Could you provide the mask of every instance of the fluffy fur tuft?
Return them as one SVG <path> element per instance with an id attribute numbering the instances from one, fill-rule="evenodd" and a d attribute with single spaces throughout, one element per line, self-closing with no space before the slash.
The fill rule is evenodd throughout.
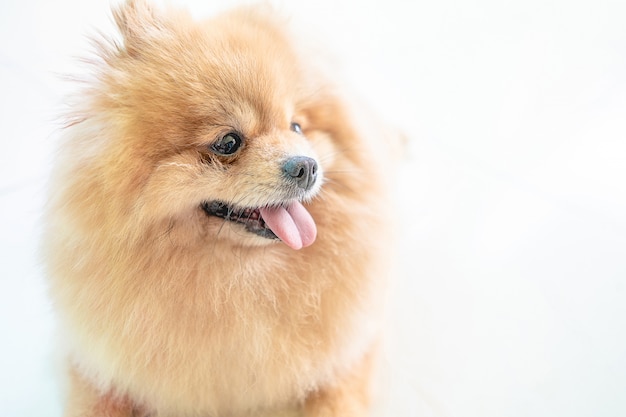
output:
<path id="1" fill-rule="evenodd" d="M 113 12 L 123 41 L 100 42 L 95 80 L 82 92 L 64 134 L 53 179 L 43 246 L 52 293 L 67 342 L 70 383 L 65 416 L 258 416 L 265 415 L 366 416 L 371 372 L 378 338 L 388 255 L 389 230 L 382 157 L 374 157 L 373 144 L 387 150 L 391 140 L 366 126 L 335 87 L 311 66 L 285 29 L 285 23 L 263 8 L 242 8 L 198 24 L 183 13 L 158 11 L 141 1 L 129 1 Z M 279 240 L 253 234 L 241 223 L 208 214 L 202 204 L 217 200 L 239 208 L 303 205 L 314 220 L 318 233 L 314 244 L 296 251 Z M 285 179 L 284 161 L 296 155 L 318 163 L 314 187 L 304 190 Z M 221 154 L 215 144 L 233 132 L 243 141 L 235 153 Z"/>

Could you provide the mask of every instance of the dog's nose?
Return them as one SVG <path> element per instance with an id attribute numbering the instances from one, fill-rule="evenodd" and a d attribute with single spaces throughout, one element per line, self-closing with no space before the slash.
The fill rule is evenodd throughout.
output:
<path id="1" fill-rule="evenodd" d="M 286 160 L 283 165 L 283 170 L 286 176 L 294 181 L 298 187 L 307 190 L 311 189 L 315 183 L 318 169 L 317 162 L 313 158 L 302 156 L 295 156 Z"/>

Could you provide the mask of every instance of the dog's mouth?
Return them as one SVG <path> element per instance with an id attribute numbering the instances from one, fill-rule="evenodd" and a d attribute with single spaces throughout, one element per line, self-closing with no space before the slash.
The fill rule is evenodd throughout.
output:
<path id="1" fill-rule="evenodd" d="M 208 215 L 218 217 L 226 220 L 244 225 L 247 231 L 269 239 L 280 239 L 276 235 L 267 225 L 260 213 L 260 209 L 243 208 L 239 209 L 220 201 L 204 202 L 201 206 Z"/>
<path id="2" fill-rule="evenodd" d="M 227 221 L 243 225 L 246 231 L 267 239 L 280 240 L 293 249 L 297 250 L 310 245 L 314 242 L 317 232 L 315 222 L 304 206 L 298 201 L 293 201 L 283 205 L 252 208 L 240 208 L 221 201 L 202 202 L 202 207 L 207 215 L 221 218 Z"/>

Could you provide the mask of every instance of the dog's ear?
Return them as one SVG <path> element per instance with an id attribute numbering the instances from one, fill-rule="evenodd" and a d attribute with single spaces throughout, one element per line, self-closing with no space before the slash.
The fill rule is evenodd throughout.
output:
<path id="1" fill-rule="evenodd" d="M 166 24 L 160 15 L 144 0 L 128 0 L 118 8 L 113 11 L 113 16 L 123 38 L 124 49 L 127 54 L 132 57 L 136 57 L 140 55 L 144 45 L 160 35 L 167 31 Z"/>

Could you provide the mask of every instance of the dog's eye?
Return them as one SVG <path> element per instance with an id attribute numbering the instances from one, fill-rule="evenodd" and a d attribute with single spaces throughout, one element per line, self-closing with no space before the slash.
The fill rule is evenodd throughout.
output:
<path id="1" fill-rule="evenodd" d="M 220 155 L 231 155 L 235 153 L 240 147 L 242 143 L 241 137 L 236 133 L 230 132 L 214 143 L 211 146 L 212 151 Z"/>
<path id="2" fill-rule="evenodd" d="M 302 129 L 300 125 L 301 124 L 295 123 L 297 122 L 292 122 L 291 125 L 291 130 L 299 134 L 303 134 Z"/>

